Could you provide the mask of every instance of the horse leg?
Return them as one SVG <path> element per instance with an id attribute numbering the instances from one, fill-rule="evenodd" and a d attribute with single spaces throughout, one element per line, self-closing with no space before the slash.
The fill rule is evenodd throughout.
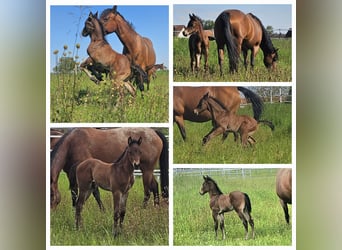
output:
<path id="1" fill-rule="evenodd" d="M 248 63 L 247 60 L 247 56 L 248 50 L 246 49 L 244 49 L 242 50 L 243 56 L 245 69 L 247 70 Z"/>
<path id="2" fill-rule="evenodd" d="M 222 127 L 216 127 L 215 129 L 215 127 L 203 138 L 202 143 L 203 147 L 209 140 L 217 135 L 221 134 L 222 133 L 225 131 Z"/>
<path id="3" fill-rule="evenodd" d="M 223 75 L 222 66 L 224 58 L 224 49 L 223 44 L 222 46 L 218 46 L 217 50 L 218 56 L 218 62 L 220 70 L 220 74 L 221 76 Z"/>
<path id="4" fill-rule="evenodd" d="M 174 119 L 175 117 L 175 121 L 178 127 L 182 137 L 185 142 L 186 137 L 186 133 L 184 124 L 184 120 L 182 116 L 175 116 Z"/>
<path id="5" fill-rule="evenodd" d="M 91 72 L 92 71 L 90 71 L 86 68 L 82 68 L 80 69 L 86 73 L 86 74 L 90 79 L 91 80 L 97 84 L 101 83 L 100 82 Z"/>
<path id="6" fill-rule="evenodd" d="M 153 172 L 149 171 L 144 171 L 142 175 L 143 181 L 144 191 L 144 195 L 143 206 L 145 209 L 150 198 L 151 189 L 154 195 L 154 205 L 160 204 L 159 203 L 159 197 L 158 184 L 156 180 L 154 179 Z"/>
<path id="7" fill-rule="evenodd" d="M 154 206 L 159 206 L 160 202 L 159 197 L 159 193 L 158 184 L 157 180 L 156 180 L 154 175 L 152 175 L 151 189 L 150 190 L 152 191 L 154 198 Z"/>
<path id="8" fill-rule="evenodd" d="M 244 215 L 243 211 L 239 211 L 238 214 L 239 217 L 242 222 L 245 229 L 245 238 L 247 241 L 248 237 L 248 223 Z"/>
<path id="9" fill-rule="evenodd" d="M 280 200 L 280 203 L 283 209 L 285 217 L 285 219 L 288 225 L 289 223 L 289 216 L 287 203 L 282 200 Z"/>
<path id="10" fill-rule="evenodd" d="M 118 192 L 113 192 L 113 196 L 114 210 L 114 216 L 113 231 L 113 235 L 114 237 L 118 236 L 121 232 L 121 228 L 117 226 L 120 218 L 120 205 L 122 196 L 121 192 L 117 191 Z"/>
<path id="11" fill-rule="evenodd" d="M 83 206 L 85 202 L 89 197 L 91 193 L 91 189 L 87 190 L 80 190 L 80 194 L 78 198 L 77 199 L 76 206 L 75 219 L 76 229 L 78 230 L 82 225 L 82 219 L 81 214 Z"/>
<path id="12" fill-rule="evenodd" d="M 126 211 L 126 206 L 128 195 L 129 194 L 128 191 L 122 195 L 120 202 L 120 221 L 119 226 L 122 230 L 122 226 L 124 219 Z"/>
<path id="13" fill-rule="evenodd" d="M 217 212 L 212 211 L 212 216 L 214 221 L 214 225 L 215 237 L 217 240 L 218 233 L 217 235 L 218 225 L 218 216 Z"/>
<path id="14" fill-rule="evenodd" d="M 208 59 L 209 49 L 207 46 L 204 50 L 204 69 L 206 73 L 208 70 Z"/>
<path id="15" fill-rule="evenodd" d="M 218 214 L 218 220 L 220 225 L 220 229 L 222 234 L 222 240 L 226 239 L 225 238 L 225 234 L 224 223 L 224 215 L 222 214 Z"/>
<path id="16" fill-rule="evenodd" d="M 92 183 L 92 191 L 93 195 L 97 202 L 99 207 L 102 212 L 105 212 L 105 209 L 103 204 L 100 198 L 100 194 L 98 186 L 96 185 L 94 181 Z"/>
<path id="17" fill-rule="evenodd" d="M 252 235 L 253 239 L 255 238 L 254 223 L 254 222 L 251 215 L 248 211 L 244 210 L 243 213 L 243 215 L 246 221 L 250 224 L 252 231 Z M 248 236 L 247 234 L 246 238 L 246 240 Z"/>

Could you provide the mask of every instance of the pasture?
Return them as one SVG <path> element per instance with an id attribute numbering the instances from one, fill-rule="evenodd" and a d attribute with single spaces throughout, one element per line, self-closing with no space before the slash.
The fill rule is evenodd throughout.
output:
<path id="1" fill-rule="evenodd" d="M 260 49 L 256 56 L 255 61 L 255 66 L 253 70 L 250 69 L 250 64 L 246 71 L 243 65 L 242 56 L 240 61 L 238 73 L 233 74 L 229 74 L 228 57 L 226 49 L 225 52 L 225 59 L 223 65 L 223 75 L 221 78 L 218 62 L 216 41 L 211 41 L 210 43 L 208 59 L 208 63 L 209 69 L 207 75 L 204 71 L 204 60 L 202 55 L 202 57 L 199 73 L 192 73 L 190 66 L 190 54 L 188 46 L 188 39 L 182 38 L 173 38 L 173 59 L 174 65 L 173 78 L 175 82 L 224 82 L 292 82 L 292 39 L 272 39 L 274 46 L 279 49 L 278 53 L 279 57 L 278 65 L 276 71 L 268 71 L 264 65 L 263 60 L 263 53 Z"/>
<path id="2" fill-rule="evenodd" d="M 54 123 L 75 122 L 129 122 L 133 123 L 138 122 L 142 123 L 163 122 L 168 122 L 169 110 L 169 81 L 168 70 L 161 70 L 156 72 L 156 78 L 150 81 L 150 88 L 147 92 L 145 83 L 144 99 L 141 95 L 141 91 L 137 90 L 137 95 L 134 99 L 127 91 L 123 103 L 118 103 L 118 93 L 113 87 L 109 80 L 97 85 L 88 78 L 84 73 L 70 74 L 63 73 L 57 74 L 51 74 L 50 83 L 50 121 Z"/>
<path id="3" fill-rule="evenodd" d="M 196 163 L 200 164 L 209 163 L 232 164 L 236 163 L 255 164 L 278 163 L 292 163 L 292 104 L 278 103 L 269 104 L 265 102 L 265 107 L 261 119 L 272 121 L 275 126 L 274 132 L 268 127 L 262 124 L 259 125 L 259 129 L 252 136 L 257 140 L 253 147 L 243 148 L 240 142 L 236 143 L 232 134 L 230 133 L 225 141 L 221 140 L 222 136 L 216 136 L 204 146 L 202 146 L 202 139 L 212 128 L 211 121 L 200 123 L 185 121 L 185 127 L 187 135 L 186 141 L 183 141 L 176 123 L 174 123 L 173 130 L 173 163 L 178 164 Z M 243 114 L 252 115 L 253 113 L 250 104 L 239 109 L 238 114 Z"/>
<path id="4" fill-rule="evenodd" d="M 174 170 L 174 195 L 173 214 L 174 222 L 173 231 L 174 246 L 183 246 L 187 245 L 194 246 L 225 246 L 229 245 L 236 246 L 245 245 L 252 246 L 288 246 L 292 244 L 292 222 L 288 226 L 285 221 L 284 215 L 275 191 L 275 176 L 277 169 L 245 169 L 244 176 L 239 169 L 229 169 L 235 174 L 227 172 L 227 169 L 196 169 L 186 169 L 186 171 L 178 170 Z M 255 228 L 255 239 L 250 238 L 247 240 L 244 239 L 244 228 L 237 214 L 233 211 L 225 214 L 225 221 L 226 239 L 221 241 L 221 233 L 219 229 L 218 234 L 218 239 L 215 239 L 214 224 L 209 205 L 209 195 L 207 194 L 200 196 L 199 191 L 203 181 L 202 175 L 208 175 L 215 180 L 223 193 L 228 193 L 235 190 L 239 190 L 248 194 L 251 201 L 252 210 L 251 214 L 254 220 Z M 292 207 L 290 206 L 290 217 L 292 220 Z"/>
<path id="5" fill-rule="evenodd" d="M 113 214 L 112 196 L 111 192 L 100 190 L 102 200 L 106 210 L 104 214 L 101 212 L 93 196 L 90 196 L 85 205 L 82 212 L 83 222 L 83 228 L 77 231 L 75 225 L 75 211 L 72 207 L 68 181 L 64 172 L 60 174 L 59 183 L 62 198 L 60 203 L 55 211 L 50 211 L 50 245 L 62 246 L 65 245 L 88 245 L 95 246 L 99 245 L 103 246 L 108 245 L 128 245 L 133 246 L 168 245 L 169 235 L 169 214 L 168 205 L 162 200 L 160 207 L 153 207 L 153 199 L 150 199 L 149 203 L 146 209 L 142 208 L 143 194 L 143 187 L 141 178 L 137 177 L 128 197 L 126 214 L 123 226 L 122 234 L 115 238 L 112 236 Z"/>

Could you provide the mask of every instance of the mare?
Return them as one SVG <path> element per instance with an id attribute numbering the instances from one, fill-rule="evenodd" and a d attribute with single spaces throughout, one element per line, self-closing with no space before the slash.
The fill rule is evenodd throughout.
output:
<path id="1" fill-rule="evenodd" d="M 63 136 L 58 142 L 51 154 L 50 179 L 50 192 L 51 197 L 50 204 L 52 209 L 56 208 L 60 201 L 61 197 L 58 187 L 58 181 L 60 173 L 63 170 L 67 175 L 70 186 L 72 198 L 72 205 L 74 206 L 77 199 L 78 189 L 76 178 L 76 166 L 83 161 L 91 157 L 107 162 L 113 162 L 119 158 L 120 154 L 126 148 L 128 136 L 135 138 L 142 137 L 143 141 L 140 146 L 142 153 L 140 163 L 140 167 L 142 174 L 142 178 L 144 189 L 144 199 L 143 204 L 145 208 L 150 197 L 150 191 L 154 196 L 154 204 L 159 205 L 159 194 L 158 183 L 153 173 L 159 159 L 161 190 L 163 199 L 168 199 L 168 169 L 169 165 L 168 154 L 168 142 L 164 134 L 152 128 L 126 128 L 101 129 L 89 128 L 75 128 L 67 132 Z"/>
<path id="2" fill-rule="evenodd" d="M 248 50 L 251 50 L 250 61 L 251 67 L 254 67 L 254 59 L 260 47 L 264 55 L 263 61 L 266 68 L 271 69 L 276 67 L 276 63 L 278 59 L 278 50 L 273 45 L 269 35 L 259 18 L 251 13 L 245 14 L 239 10 L 225 10 L 219 15 L 215 21 L 214 32 L 217 45 L 218 61 L 221 75 L 223 74 L 222 65 L 224 58 L 224 46 L 227 46 L 229 61 L 229 69 L 230 73 L 237 72 L 238 70 L 238 64 L 241 52 L 242 50 L 245 66 L 247 69 L 247 56 Z"/>
<path id="3" fill-rule="evenodd" d="M 122 53 L 127 56 L 132 63 L 139 66 L 141 69 L 147 73 L 147 77 L 146 81 L 148 90 L 151 77 L 153 73 L 153 67 L 156 62 L 156 55 L 153 46 L 152 42 L 149 38 L 140 36 L 125 19 L 117 10 L 117 6 L 113 6 L 113 8 L 106 9 L 102 12 L 100 16 L 100 20 L 103 26 L 105 34 L 109 34 L 115 32 L 121 42 L 124 46 Z"/>
<path id="4" fill-rule="evenodd" d="M 137 82 L 138 86 L 141 91 L 144 89 L 143 80 L 145 72 L 136 65 L 132 64 L 126 56 L 118 53 L 114 50 L 112 48 L 107 41 L 104 36 L 104 32 L 101 24 L 97 17 L 97 11 L 94 15 L 91 11 L 85 23 L 85 25 L 82 31 L 82 37 L 90 36 L 91 41 L 87 49 L 87 53 L 93 62 L 93 64 L 99 64 L 103 66 L 103 68 L 109 71 L 109 75 L 115 86 L 116 86 L 120 89 L 121 84 L 123 84 L 133 97 L 135 94 L 135 90 L 133 86 L 128 82 L 134 78 L 138 81 Z M 89 72 L 85 71 L 91 79 L 92 76 Z M 83 70 L 85 70 L 86 66 L 85 68 L 83 64 Z"/>
<path id="5" fill-rule="evenodd" d="M 283 209 L 285 217 L 287 224 L 289 224 L 289 220 L 288 205 L 286 204 L 292 204 L 292 170 L 289 168 L 282 168 L 284 169 L 279 169 L 276 176 L 276 192 L 280 200 L 280 203 Z"/>
<path id="6" fill-rule="evenodd" d="M 208 69 L 208 63 L 209 45 L 209 41 L 216 39 L 213 36 L 209 35 L 211 31 L 203 29 L 203 22 L 199 17 L 194 14 L 189 14 L 190 20 L 187 25 L 183 32 L 183 36 L 190 36 L 189 41 L 190 61 L 190 65 L 192 72 L 199 70 L 201 57 L 203 54 L 204 58 L 204 68 L 206 72 Z"/>
<path id="7" fill-rule="evenodd" d="M 212 119 L 212 124 L 213 128 L 203 139 L 202 145 L 205 145 L 209 140 L 218 135 L 223 134 L 223 141 L 227 136 L 227 132 L 232 132 L 239 133 L 242 145 L 247 147 L 247 142 L 251 145 L 255 143 L 256 141 L 252 136 L 258 128 L 258 123 L 263 123 L 269 126 L 274 131 L 274 126 L 271 121 L 263 120 L 257 120 L 249 116 L 245 115 L 238 115 L 225 108 L 225 106 L 217 99 L 209 95 L 209 91 L 201 98 L 196 108 L 194 109 L 194 113 L 197 115 L 204 111 L 210 111 Z"/>
<path id="8" fill-rule="evenodd" d="M 206 122 L 212 119 L 211 115 L 209 111 L 203 111 L 197 116 L 193 111 L 196 107 L 200 99 L 208 92 L 210 92 L 212 96 L 219 100 L 224 105 L 226 109 L 229 109 L 232 113 L 236 113 L 240 106 L 241 101 L 241 97 L 239 91 L 248 99 L 251 101 L 255 120 L 259 120 L 263 109 L 263 103 L 261 98 L 255 93 L 249 89 L 244 87 L 214 87 L 204 86 L 202 87 L 173 87 L 173 111 L 174 119 L 180 131 L 182 137 L 185 142 L 186 137 L 186 133 L 184 120 L 195 122 Z"/>
<path id="9" fill-rule="evenodd" d="M 222 239 L 225 239 L 224 218 L 224 213 L 229 212 L 235 210 L 239 217 L 242 222 L 245 229 L 245 239 L 248 239 L 248 222 L 252 230 L 252 234 L 253 238 L 255 237 L 254 226 L 254 222 L 251 215 L 252 208 L 249 195 L 240 191 L 234 191 L 227 194 L 223 194 L 215 181 L 211 177 L 207 176 L 203 176 L 204 181 L 199 191 L 200 195 L 204 195 L 205 193 L 209 193 L 210 200 L 209 205 L 212 211 L 212 215 L 214 222 L 214 226 L 216 238 L 217 238 L 217 232 L 219 225 L 222 233 Z"/>
<path id="10" fill-rule="evenodd" d="M 77 166 L 76 173 L 77 181 L 79 188 L 79 196 L 76 203 L 76 211 L 75 216 L 76 226 L 77 230 L 82 224 L 82 219 L 81 214 L 84 203 L 89 197 L 91 193 L 95 191 L 99 187 L 107 191 L 112 192 L 114 208 L 114 216 L 113 233 L 114 237 L 120 234 L 126 211 L 126 204 L 130 188 L 134 185 L 134 169 L 139 166 L 142 153 L 140 146 L 142 142 L 142 136 L 137 140 L 132 139 L 132 137 L 128 137 L 128 145 L 119 158 L 114 163 L 106 163 L 100 160 L 92 158 L 89 158 L 82 162 Z M 100 199 L 99 192 L 96 198 L 102 203 Z M 119 227 L 118 225 L 119 219 L 120 220 Z"/>

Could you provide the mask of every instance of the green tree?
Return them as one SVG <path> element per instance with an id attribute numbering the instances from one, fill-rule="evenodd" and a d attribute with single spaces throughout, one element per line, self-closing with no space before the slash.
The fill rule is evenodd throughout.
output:
<path id="1" fill-rule="evenodd" d="M 209 30 L 214 29 L 214 23 L 215 25 L 214 21 L 210 20 L 204 20 L 203 23 L 203 27 L 205 30 Z"/>

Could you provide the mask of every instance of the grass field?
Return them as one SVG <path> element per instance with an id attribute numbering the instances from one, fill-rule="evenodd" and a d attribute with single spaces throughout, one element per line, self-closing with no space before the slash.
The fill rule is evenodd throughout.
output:
<path id="1" fill-rule="evenodd" d="M 174 81 L 177 82 L 253 82 L 292 82 L 292 39 L 273 39 L 272 41 L 275 47 L 278 48 L 279 60 L 277 64 L 277 70 L 271 72 L 266 69 L 263 63 L 263 53 L 260 49 L 255 59 L 255 65 L 254 70 L 250 70 L 250 66 L 246 71 L 241 60 L 240 63 L 238 73 L 232 75 L 228 73 L 228 61 L 227 50 L 225 53 L 225 58 L 223 66 L 223 71 L 224 75 L 220 77 L 217 55 L 217 47 L 215 41 L 210 42 L 208 61 L 209 69 L 208 73 L 205 73 L 203 68 L 204 64 L 204 59 L 202 58 L 200 71 L 196 74 L 192 74 L 190 67 L 190 56 L 188 46 L 188 39 L 180 38 L 174 38 L 173 41 Z"/>
<path id="2" fill-rule="evenodd" d="M 156 72 L 157 77 L 151 81 L 149 91 L 146 90 L 146 83 L 145 85 L 144 98 L 142 98 L 139 89 L 135 98 L 126 93 L 123 104 L 117 104 L 118 94 L 113 88 L 109 80 L 104 83 L 97 85 L 88 78 L 84 73 L 72 74 L 51 74 L 50 93 L 50 121 L 55 123 L 72 122 L 139 122 L 141 123 L 168 122 L 169 109 L 169 81 L 168 70 Z"/>
<path id="3" fill-rule="evenodd" d="M 127 207 L 125 219 L 123 225 L 123 233 L 115 239 L 112 234 L 113 218 L 112 193 L 101 190 L 101 198 L 106 209 L 106 213 L 101 213 L 95 200 L 92 196 L 86 202 L 82 213 L 83 223 L 83 228 L 78 231 L 75 228 L 75 211 L 72 207 L 71 202 L 71 196 L 68 187 L 69 185 L 65 174 L 62 172 L 59 181 L 59 186 L 61 193 L 61 202 L 57 207 L 56 211 L 50 211 L 50 244 L 59 246 L 64 245 L 72 246 L 79 245 L 127 245 L 134 246 L 169 245 L 169 212 L 168 205 L 163 201 L 159 207 L 153 207 L 153 196 L 150 200 L 146 209 L 142 208 L 143 194 L 143 187 L 141 178 L 137 177 L 135 183 L 130 191 L 127 202 Z"/>
<path id="4" fill-rule="evenodd" d="M 236 246 L 246 245 L 259 246 L 287 246 L 292 244 L 292 227 L 285 222 L 283 211 L 279 203 L 278 198 L 275 192 L 275 179 L 276 169 L 258 169 L 246 170 L 245 176 L 234 174 L 230 174 L 221 170 L 217 172 L 211 172 L 210 169 L 197 169 L 195 173 L 184 173 L 180 171 L 174 172 L 174 192 L 173 216 L 174 220 L 173 233 L 174 245 L 177 246 L 225 246 L 229 245 Z M 248 194 L 250 198 L 252 207 L 252 216 L 254 221 L 256 234 L 255 239 L 250 238 L 247 240 L 244 239 L 244 228 L 237 214 L 233 211 L 225 214 L 225 221 L 226 239 L 222 240 L 220 230 L 218 233 L 218 239 L 215 239 L 214 225 L 209 204 L 209 194 L 199 195 L 199 191 L 203 181 L 202 175 L 208 175 L 216 181 L 222 192 L 227 193 L 235 190 L 239 190 Z M 289 210 L 292 219 L 292 209 L 290 205 Z"/>
<path id="5" fill-rule="evenodd" d="M 222 164 L 233 163 L 259 164 L 270 163 L 292 163 L 292 120 L 291 113 L 292 105 L 283 103 L 276 103 L 272 104 L 265 104 L 265 108 L 261 119 L 271 120 L 275 126 L 275 130 L 273 131 L 265 125 L 261 124 L 253 136 L 257 141 L 253 147 L 243 148 L 240 143 L 235 143 L 231 133 L 223 143 L 220 136 L 215 137 L 202 147 L 202 138 L 211 130 L 212 126 L 211 121 L 203 123 L 197 123 L 185 121 L 185 127 L 187 135 L 186 141 L 183 141 L 176 123 L 173 124 L 173 162 L 177 164 L 196 163 L 200 164 L 209 163 L 218 163 Z M 239 109 L 238 113 L 252 115 L 253 113 L 250 106 Z"/>

